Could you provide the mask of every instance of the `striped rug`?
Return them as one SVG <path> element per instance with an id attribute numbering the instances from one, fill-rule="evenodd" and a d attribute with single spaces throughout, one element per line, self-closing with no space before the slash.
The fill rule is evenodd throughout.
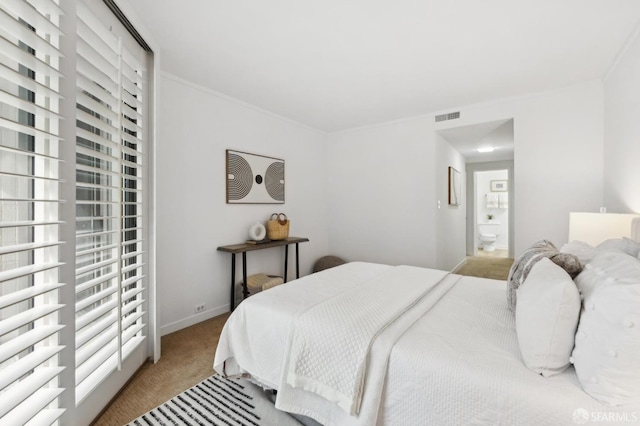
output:
<path id="1" fill-rule="evenodd" d="M 196 425 L 200 426 L 211 425 L 245 426 L 300 425 L 293 417 L 275 408 L 269 394 L 247 380 L 241 379 L 237 380 L 227 379 L 215 374 L 194 386 L 134 420 L 129 425 L 141 426 L 156 425 Z"/>

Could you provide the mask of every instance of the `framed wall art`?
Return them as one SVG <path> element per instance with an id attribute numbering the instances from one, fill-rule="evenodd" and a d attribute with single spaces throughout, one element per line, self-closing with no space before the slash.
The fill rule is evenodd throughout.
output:
<path id="1" fill-rule="evenodd" d="M 285 182 L 284 171 L 285 161 L 281 159 L 231 150 L 226 150 L 226 204 L 285 204 Z"/>
<path id="2" fill-rule="evenodd" d="M 491 192 L 504 192 L 508 191 L 508 181 L 506 180 L 491 180 L 490 182 L 490 186 Z"/>
<path id="3" fill-rule="evenodd" d="M 461 196 L 461 181 L 460 172 L 453 167 L 449 167 L 448 190 L 449 197 L 448 198 L 448 205 L 458 206 L 460 204 Z"/>

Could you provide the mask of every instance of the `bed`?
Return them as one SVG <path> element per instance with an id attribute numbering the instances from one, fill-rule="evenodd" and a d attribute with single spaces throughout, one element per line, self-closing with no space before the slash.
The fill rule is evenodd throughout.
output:
<path id="1" fill-rule="evenodd" d="M 573 367 L 550 377 L 543 377 L 524 366 L 516 335 L 514 315 L 505 302 L 506 282 L 458 275 L 424 268 L 400 267 L 360 262 L 353 262 L 311 275 L 256 295 L 242 302 L 229 319 L 221 336 L 213 368 L 222 375 L 249 377 L 264 388 L 277 390 L 276 408 L 309 417 L 325 425 L 477 424 L 481 425 L 580 424 L 590 420 L 605 419 L 610 424 L 640 421 L 640 406 L 635 404 L 616 407 L 603 404 L 584 391 Z M 408 293 L 409 302 L 399 302 L 399 308 L 372 331 L 366 326 L 385 314 L 378 312 L 362 313 L 357 305 L 367 305 L 382 292 L 385 300 L 394 292 Z M 355 387 L 355 398 L 313 381 L 296 376 L 297 368 L 303 369 L 305 360 L 322 371 L 311 376 L 338 374 L 343 382 L 348 377 L 346 390 Z M 364 367 L 353 376 L 350 355 L 341 349 L 351 339 L 358 339 L 348 322 L 353 320 L 358 333 L 372 333 L 372 343 L 365 347 Z M 308 327 L 312 336 L 319 335 L 320 342 L 304 341 L 301 351 L 293 352 L 304 316 L 327 305 L 333 307 L 319 317 L 310 315 Z M 343 316 L 340 312 L 344 298 L 349 299 L 357 318 L 350 312 Z M 414 285 L 403 287 L 406 281 L 426 282 L 425 286 L 413 291 Z M 634 239 L 640 242 L 640 230 Z"/>

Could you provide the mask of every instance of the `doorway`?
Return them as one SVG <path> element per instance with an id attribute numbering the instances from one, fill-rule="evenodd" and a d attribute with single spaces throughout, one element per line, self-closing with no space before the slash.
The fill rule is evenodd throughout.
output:
<path id="1" fill-rule="evenodd" d="M 509 199 L 508 195 L 509 179 L 509 169 L 500 169 L 492 170 L 474 171 L 473 176 L 474 181 L 473 188 L 475 201 L 473 234 L 474 238 L 472 255 L 492 257 L 509 257 Z"/>
<path id="2" fill-rule="evenodd" d="M 467 185 L 470 189 L 467 193 L 467 256 L 476 256 L 488 254 L 507 255 L 503 257 L 514 258 L 514 201 L 515 195 L 514 186 L 514 164 L 513 160 L 478 163 L 466 163 Z M 505 250 L 493 253 L 483 250 L 479 250 L 481 243 L 478 238 L 480 233 L 496 234 L 496 240 L 494 244 L 495 250 Z M 484 225 L 493 220 L 494 224 Z"/>
<path id="3" fill-rule="evenodd" d="M 514 218 L 515 185 L 514 174 L 514 157 L 515 143 L 514 118 L 483 122 L 439 130 L 438 134 L 465 158 L 466 179 L 466 256 L 478 256 L 479 232 L 478 227 L 479 219 L 484 219 L 483 223 L 489 220 L 487 214 L 493 214 L 493 221 L 498 216 L 505 216 L 504 221 L 500 220 L 500 225 L 506 224 L 506 231 L 486 232 L 485 233 L 500 235 L 500 241 L 496 240 L 501 250 L 505 250 L 508 257 L 513 258 L 515 245 Z M 506 171 L 507 178 L 502 187 L 499 182 L 494 187 L 495 191 L 491 191 L 491 180 L 498 181 L 505 181 L 497 178 L 489 179 L 488 185 L 477 191 L 476 186 L 476 172 L 488 172 L 497 170 Z M 486 197 L 479 202 L 477 198 L 491 193 L 489 206 L 498 205 L 501 201 L 506 208 L 496 207 L 492 213 L 486 209 L 478 213 L 477 205 L 486 203 Z M 495 197 L 497 193 L 505 194 L 500 197 Z M 487 254 L 483 249 L 481 254 Z"/>

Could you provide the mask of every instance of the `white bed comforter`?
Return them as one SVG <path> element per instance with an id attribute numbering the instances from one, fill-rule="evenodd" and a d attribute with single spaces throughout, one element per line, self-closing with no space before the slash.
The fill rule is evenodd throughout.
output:
<path id="1" fill-rule="evenodd" d="M 329 419 L 336 416 L 334 402 L 348 414 L 359 420 L 358 424 L 372 424 L 377 416 L 380 394 L 384 381 L 389 353 L 395 342 L 417 317 L 432 307 L 453 284 L 454 280 L 443 271 L 405 266 L 388 268 L 361 285 L 318 303 L 294 319 L 290 349 L 285 352 L 286 359 L 275 407 L 291 412 L 307 415 L 324 424 L 330 424 Z M 368 399 L 360 410 L 365 390 L 365 371 L 369 382 Z M 415 308 L 415 315 L 405 315 Z"/>
<path id="2" fill-rule="evenodd" d="M 588 413 L 589 424 L 623 425 L 640 424 L 640 406 L 611 407 L 601 404 L 583 391 L 572 366 L 559 375 L 545 377 L 538 375 L 524 366 L 516 339 L 514 315 L 508 308 L 505 300 L 506 282 L 472 277 L 462 277 L 455 287 L 432 309 L 420 319 L 399 339 L 391 352 L 378 423 L 385 425 L 434 425 L 455 424 L 478 425 L 567 425 L 584 424 L 584 414 Z"/>
<path id="3" fill-rule="evenodd" d="M 572 367 L 557 376 L 545 378 L 526 368 L 521 360 L 514 328 L 514 319 L 505 302 L 506 282 L 468 277 L 448 276 L 449 286 L 460 279 L 450 290 L 442 286 L 439 302 L 424 314 L 426 298 L 383 331 L 374 342 L 371 349 L 360 414 L 352 417 L 336 405 L 314 394 L 289 387 L 283 377 L 293 318 L 324 297 L 354 288 L 388 269 L 385 265 L 353 263 L 334 268 L 270 290 L 245 300 L 227 322 L 219 343 L 214 364 L 216 371 L 230 375 L 249 374 L 266 388 L 278 389 L 278 398 L 291 391 L 293 398 L 292 405 L 275 403 L 279 408 L 313 417 L 325 425 L 430 425 L 453 424 L 494 425 L 557 425 L 574 424 L 574 415 L 588 413 L 591 419 L 608 419 L 607 424 L 622 424 L 640 417 L 640 407 L 610 407 L 602 405 L 582 391 Z M 390 354 L 387 361 L 377 356 L 377 352 Z M 383 375 L 371 374 L 382 367 Z M 402 336 L 396 340 L 393 336 L 399 332 Z"/>
<path id="4" fill-rule="evenodd" d="M 219 372 L 230 376 L 248 374 L 265 387 L 277 389 L 276 408 L 308 416 L 325 425 L 369 425 L 376 424 L 390 351 L 401 334 L 431 307 L 452 287 L 459 277 L 449 275 L 443 271 L 411 267 L 398 267 L 358 262 L 353 262 L 338 268 L 333 268 L 269 290 L 243 301 L 226 324 L 218 345 L 214 367 Z M 290 372 L 296 371 L 290 357 L 296 358 L 296 346 L 292 344 L 297 328 L 292 326 L 297 318 L 310 327 L 311 335 L 329 331 L 320 343 L 314 342 L 316 352 L 307 367 L 317 366 L 319 371 L 329 372 L 329 378 L 350 377 L 357 390 L 341 407 L 326 393 L 318 392 L 318 386 L 292 386 Z M 354 328 L 366 328 L 371 341 L 353 334 L 354 323 L 360 324 Z M 364 372 L 364 365 L 367 371 L 366 379 L 361 383 L 357 372 Z M 344 344 L 345 339 L 357 339 L 361 345 Z M 326 376 L 314 376 L 331 385 Z M 349 357 L 350 351 L 360 356 Z M 365 327 L 369 321 L 374 327 Z M 316 328 L 314 323 L 325 327 Z"/>
<path id="5" fill-rule="evenodd" d="M 428 297 L 433 289 L 447 276 L 447 272 L 407 266 L 397 266 L 384 271 L 366 283 L 318 303 L 295 318 L 286 371 L 286 383 L 292 387 L 314 393 L 338 405 L 351 415 L 359 412 L 367 363 L 367 357 L 370 353 L 371 344 L 387 327 L 424 297 Z M 284 402 L 285 394 L 280 395 L 280 405 L 291 405 L 294 399 Z M 370 371 L 375 375 L 384 374 L 384 371 Z M 432 297 L 431 306 L 438 300 Z M 389 354 L 380 354 L 386 360 Z"/>
<path id="6" fill-rule="evenodd" d="M 248 373 L 267 388 L 278 389 L 281 381 L 286 348 L 289 348 L 292 320 L 320 301 L 357 287 L 391 267 L 385 265 L 357 263 L 350 263 L 339 268 L 333 268 L 271 289 L 244 300 L 233 313 L 225 325 L 217 347 L 214 365 L 216 371 L 230 376 Z"/>

